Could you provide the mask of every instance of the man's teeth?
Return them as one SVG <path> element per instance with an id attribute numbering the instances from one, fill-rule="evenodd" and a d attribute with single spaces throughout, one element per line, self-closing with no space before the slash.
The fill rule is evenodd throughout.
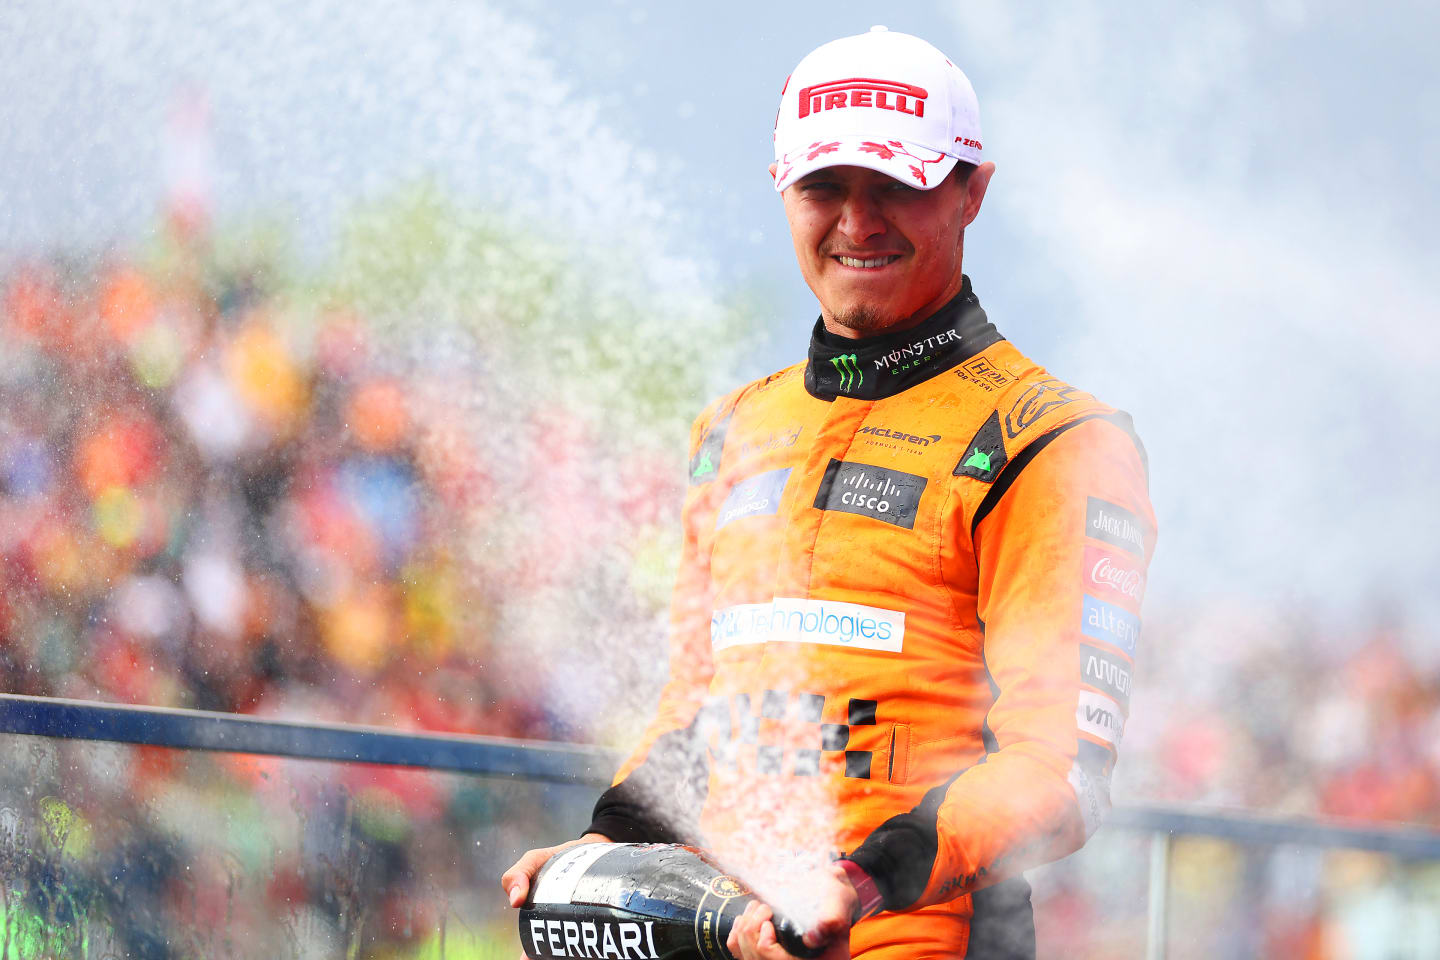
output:
<path id="1" fill-rule="evenodd" d="M 868 259 L 860 259 L 841 255 L 838 258 L 843 265 L 854 268 L 874 268 L 883 266 L 899 258 L 896 256 L 891 256 Z"/>

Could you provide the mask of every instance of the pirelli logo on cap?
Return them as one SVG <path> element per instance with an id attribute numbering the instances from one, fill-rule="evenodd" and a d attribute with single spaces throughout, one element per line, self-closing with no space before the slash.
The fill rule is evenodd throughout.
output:
<path id="1" fill-rule="evenodd" d="M 870 107 L 923 117 L 928 92 L 925 88 L 898 81 L 856 77 L 816 84 L 798 91 L 798 118 L 802 119 L 812 114 L 826 110 L 849 107 Z"/>
<path id="2" fill-rule="evenodd" d="M 918 507 L 927 483 L 927 478 L 887 468 L 832 459 L 826 470 L 814 503 L 815 507 L 824 510 L 846 512 L 868 517 L 907 529 L 913 529 Z"/>

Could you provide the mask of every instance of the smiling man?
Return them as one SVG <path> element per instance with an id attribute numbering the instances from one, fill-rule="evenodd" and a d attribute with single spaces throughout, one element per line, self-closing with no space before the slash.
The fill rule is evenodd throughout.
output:
<path id="1" fill-rule="evenodd" d="M 1034 957 L 1035 936 L 1025 869 L 1077 850 L 1100 824 L 1128 708 L 1145 574 L 1156 541 L 1143 451 L 1127 416 L 1045 371 L 991 325 L 962 269 L 965 231 L 978 215 L 995 166 L 983 160 L 976 98 L 964 73 L 925 40 L 879 28 L 821 46 L 798 65 L 783 90 L 771 174 L 784 203 L 799 268 L 821 305 L 807 360 L 729 393 L 701 413 L 692 433 L 683 560 L 672 611 L 671 677 L 648 733 L 597 804 L 586 840 L 699 843 L 802 920 L 808 942 L 829 957 Z M 768 908 L 757 901 L 734 926 L 727 946 L 739 958 L 783 959 Z M 501 880 L 517 906 L 553 848 L 529 852 Z M 783 864 L 811 865 L 798 883 L 777 882 Z"/>

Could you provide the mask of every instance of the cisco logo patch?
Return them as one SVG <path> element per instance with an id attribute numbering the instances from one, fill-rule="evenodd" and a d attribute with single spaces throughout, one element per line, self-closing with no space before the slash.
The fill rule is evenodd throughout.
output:
<path id="1" fill-rule="evenodd" d="M 814 502 L 815 507 L 824 510 L 846 512 L 868 517 L 907 529 L 913 529 L 918 506 L 927 483 L 927 478 L 891 469 L 831 459 Z"/>

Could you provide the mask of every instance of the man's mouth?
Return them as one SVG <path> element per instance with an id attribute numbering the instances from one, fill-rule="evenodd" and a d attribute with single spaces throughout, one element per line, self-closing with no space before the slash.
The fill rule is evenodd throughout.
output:
<path id="1" fill-rule="evenodd" d="M 834 258 L 843 265 L 851 268 L 872 269 L 883 267 L 900 259 L 900 255 L 889 255 L 870 258 L 861 258 L 839 255 Z"/>

